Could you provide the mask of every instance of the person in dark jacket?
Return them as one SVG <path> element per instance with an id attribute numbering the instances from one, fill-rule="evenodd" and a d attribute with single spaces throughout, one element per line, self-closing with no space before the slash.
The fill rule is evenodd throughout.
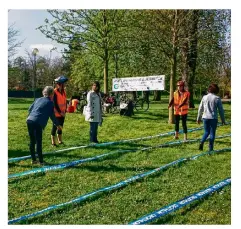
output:
<path id="1" fill-rule="evenodd" d="M 37 164 L 37 162 L 35 152 L 35 143 L 36 145 L 36 149 L 38 156 L 40 165 L 44 165 L 44 163 L 42 153 L 42 134 L 43 130 L 46 126 L 49 118 L 50 117 L 53 122 L 59 130 L 63 129 L 58 124 L 54 114 L 54 106 L 53 102 L 54 88 L 50 86 L 46 86 L 43 91 L 43 97 L 36 99 L 33 104 L 29 107 L 29 114 L 26 121 L 29 135 L 30 137 L 30 146 L 29 144 L 32 161 L 32 164 Z"/>

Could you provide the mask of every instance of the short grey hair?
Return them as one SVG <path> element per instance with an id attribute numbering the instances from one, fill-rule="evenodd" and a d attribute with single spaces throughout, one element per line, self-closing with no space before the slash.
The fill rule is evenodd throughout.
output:
<path id="1" fill-rule="evenodd" d="M 43 89 L 42 93 L 44 97 L 48 97 L 54 93 L 54 88 L 51 86 L 47 86 Z"/>

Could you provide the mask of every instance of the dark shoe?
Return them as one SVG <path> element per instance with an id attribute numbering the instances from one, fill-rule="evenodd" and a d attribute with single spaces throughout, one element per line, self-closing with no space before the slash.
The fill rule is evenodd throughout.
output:
<path id="1" fill-rule="evenodd" d="M 199 148 L 200 151 L 203 151 L 203 145 L 204 144 L 200 143 Z"/>
<path id="2" fill-rule="evenodd" d="M 90 141 L 90 143 L 93 143 L 98 144 L 100 142 L 96 141 Z"/>
<path id="3" fill-rule="evenodd" d="M 41 164 L 39 165 L 44 166 L 48 164 L 48 163 L 44 161 L 39 163 Z"/>
<path id="4" fill-rule="evenodd" d="M 57 144 L 52 144 L 51 143 L 52 147 L 57 147 Z"/>
<path id="5" fill-rule="evenodd" d="M 38 164 L 38 161 L 37 160 L 33 160 L 32 163 L 32 165 Z"/>
<path id="6" fill-rule="evenodd" d="M 209 142 L 209 150 L 210 152 L 213 151 L 213 144 L 210 144 Z"/>

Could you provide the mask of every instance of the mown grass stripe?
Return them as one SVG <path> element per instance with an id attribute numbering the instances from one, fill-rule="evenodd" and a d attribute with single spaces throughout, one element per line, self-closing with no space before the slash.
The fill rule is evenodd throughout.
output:
<path id="1" fill-rule="evenodd" d="M 159 218 L 177 210 L 184 207 L 185 206 L 210 194 L 226 186 L 231 184 L 231 178 L 227 178 L 223 180 L 200 191 L 186 197 L 178 201 L 161 208 L 138 219 L 129 223 L 129 224 L 133 225 L 137 225 L 146 224 L 151 222 Z"/>
<path id="2" fill-rule="evenodd" d="M 167 136 L 172 135 L 176 132 L 172 131 L 170 132 L 168 132 L 152 136 L 141 137 L 139 138 L 130 139 L 122 140 L 114 142 L 108 142 L 96 144 L 92 144 L 81 146 L 77 146 L 64 149 L 62 149 L 50 152 L 43 153 L 43 155 L 45 155 L 67 151 L 84 148 L 97 147 L 107 146 L 111 145 L 122 144 L 128 142 L 144 140 L 152 139 L 154 138 Z M 12 158 L 8 159 L 8 163 L 16 162 L 19 161 L 29 159 L 31 158 L 31 154 L 27 156 Z M 203 129 L 205 127 L 202 127 L 204 126 L 196 128 L 188 129 L 188 132 L 192 132 Z M 227 125 L 232 124 L 229 122 L 225 124 Z M 218 124 L 218 126 L 221 126 L 223 124 Z M 181 129 L 180 133 L 184 132 Z M 37 153 L 36 156 L 38 156 Z"/>
<path id="3" fill-rule="evenodd" d="M 107 153 L 102 154 L 97 156 L 83 159 L 73 161 L 59 164 L 51 166 L 47 166 L 40 168 L 30 170 L 18 173 L 8 175 L 8 179 L 20 177 L 32 174 L 40 173 L 41 172 L 45 172 L 62 169 L 75 166 L 80 164 L 92 161 L 95 161 L 105 157 L 109 156 L 113 154 L 120 153 L 134 152 L 139 151 L 143 151 L 150 150 L 163 147 L 167 147 L 173 145 L 178 145 L 183 143 L 183 142 L 187 143 L 191 143 L 196 142 L 201 140 L 199 139 L 189 139 L 191 140 L 183 141 L 173 141 L 158 145 L 157 146 L 147 147 L 141 149 L 123 150 L 119 150 Z M 223 138 L 231 136 L 231 134 L 227 134 L 225 135 L 215 137 L 218 138 Z"/>
<path id="4" fill-rule="evenodd" d="M 59 204 L 50 206 L 46 208 L 36 212 L 22 216 L 19 217 L 8 221 L 8 224 L 12 224 L 29 218 L 35 217 L 49 211 L 74 203 L 79 203 L 93 196 L 102 192 L 112 191 L 113 190 L 118 189 L 129 184 L 130 183 L 157 172 L 163 170 L 167 168 L 185 161 L 190 161 L 191 158 L 181 158 L 179 159 L 171 162 L 165 165 L 160 167 L 153 170 L 148 171 L 144 173 L 136 175 L 125 180 L 117 183 L 111 186 L 106 187 L 98 189 L 98 190 L 88 193 L 77 198 L 64 203 Z M 228 149 L 223 149 L 215 151 L 212 151 L 212 153 L 229 151 L 232 149 L 230 148 L 226 148 Z M 201 154 L 204 155 L 211 152 L 208 152 Z M 198 155 L 194 155 L 197 156 L 201 156 L 199 153 Z"/>

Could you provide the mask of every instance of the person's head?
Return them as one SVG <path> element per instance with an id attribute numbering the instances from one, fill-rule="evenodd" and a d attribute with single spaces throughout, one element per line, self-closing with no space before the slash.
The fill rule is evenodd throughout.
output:
<path id="1" fill-rule="evenodd" d="M 98 93 L 100 90 L 100 83 L 98 81 L 94 81 L 92 85 L 92 90 Z"/>
<path id="2" fill-rule="evenodd" d="M 47 86 L 43 89 L 42 93 L 44 98 L 45 97 L 49 97 L 52 98 L 54 94 L 54 88 L 51 86 Z"/>
<path id="3" fill-rule="evenodd" d="M 183 81 L 178 81 L 177 84 L 178 90 L 182 92 L 184 91 L 184 87 L 185 85 Z"/>
<path id="4" fill-rule="evenodd" d="M 219 88 L 217 84 L 211 83 L 213 84 L 210 84 L 209 88 L 208 86 L 208 91 L 209 93 L 218 94 L 219 92 Z"/>
<path id="5" fill-rule="evenodd" d="M 60 76 L 54 80 L 56 84 L 56 87 L 61 90 L 63 90 L 65 86 L 65 84 L 68 80 L 68 78 L 64 76 Z"/>

